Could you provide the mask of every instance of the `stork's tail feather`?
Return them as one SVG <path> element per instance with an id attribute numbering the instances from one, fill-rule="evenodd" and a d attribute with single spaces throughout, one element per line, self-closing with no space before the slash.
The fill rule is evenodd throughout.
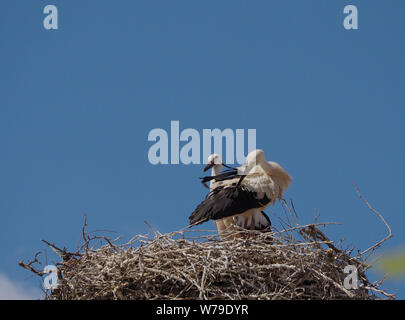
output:
<path id="1" fill-rule="evenodd" d="M 257 230 L 263 231 L 266 232 L 270 231 L 272 224 L 270 219 L 264 211 L 261 211 L 261 217 L 260 224 Z"/>
<path id="2" fill-rule="evenodd" d="M 271 222 L 268 216 L 262 211 L 256 210 L 252 215 L 248 216 L 241 215 L 237 217 L 237 225 L 242 228 L 244 229 L 257 231 L 266 232 L 270 231 L 271 226 Z"/>
<path id="3" fill-rule="evenodd" d="M 206 216 L 205 217 L 206 212 L 202 210 L 201 211 L 202 205 L 201 203 L 193 212 L 190 216 L 189 219 L 189 224 L 192 225 L 196 225 L 200 224 L 209 220 Z"/>
<path id="4" fill-rule="evenodd" d="M 265 223 L 260 225 L 259 225 L 257 229 L 256 230 L 260 231 L 263 233 L 267 233 L 269 234 L 265 236 L 267 237 L 263 240 L 265 243 L 272 244 L 273 242 L 273 237 L 271 233 L 271 221 L 270 219 L 264 211 L 261 211 L 261 217 L 263 220 L 261 221 Z"/>

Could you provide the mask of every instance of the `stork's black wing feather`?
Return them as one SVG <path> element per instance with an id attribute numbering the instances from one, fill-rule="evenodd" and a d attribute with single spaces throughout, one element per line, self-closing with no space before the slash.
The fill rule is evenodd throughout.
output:
<path id="1" fill-rule="evenodd" d="M 261 211 L 261 212 L 267 221 L 269 223 L 264 227 L 267 228 L 269 227 L 272 226 L 271 220 L 270 219 L 264 211 Z"/>
<path id="2" fill-rule="evenodd" d="M 219 174 L 214 176 L 208 176 L 202 177 L 200 178 L 202 183 L 204 184 L 212 180 L 218 181 L 222 181 L 230 179 L 232 179 L 237 176 L 238 171 L 236 170 L 238 169 L 234 169 L 230 170 L 226 170 Z"/>
<path id="3" fill-rule="evenodd" d="M 244 186 L 238 185 L 231 185 L 233 186 L 219 187 L 210 192 L 204 201 L 199 204 L 189 218 L 190 224 L 201 223 L 210 220 L 210 219 L 215 220 L 231 216 L 242 213 L 250 209 L 262 207 L 270 202 L 266 195 L 259 199 L 256 192 L 249 191 Z"/>

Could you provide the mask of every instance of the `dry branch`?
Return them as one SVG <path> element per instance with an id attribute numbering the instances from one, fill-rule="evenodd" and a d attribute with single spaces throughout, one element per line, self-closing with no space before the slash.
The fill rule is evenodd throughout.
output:
<path id="1" fill-rule="evenodd" d="M 371 205 L 362 195 L 359 190 L 357 186 L 353 183 L 354 186 L 357 193 L 359 197 L 366 205 L 370 210 L 378 216 L 385 225 L 388 231 L 388 235 L 386 237 L 367 249 L 358 254 L 361 256 L 364 256 L 364 254 L 370 251 L 369 257 L 382 243 L 383 243 L 389 239 L 393 236 L 391 228 L 385 220 L 381 213 L 374 209 Z"/>

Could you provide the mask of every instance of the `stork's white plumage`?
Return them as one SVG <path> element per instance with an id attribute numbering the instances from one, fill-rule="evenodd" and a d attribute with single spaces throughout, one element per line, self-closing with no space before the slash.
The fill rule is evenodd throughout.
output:
<path id="1" fill-rule="evenodd" d="M 211 176 L 216 176 L 220 175 L 221 172 L 223 167 L 223 161 L 221 156 L 217 154 L 214 153 L 209 156 L 207 160 L 207 164 L 203 170 L 204 172 L 210 169 L 212 169 Z M 211 180 L 209 190 L 210 188 L 210 192 L 218 186 L 218 182 L 214 180 Z"/>
<path id="2" fill-rule="evenodd" d="M 282 199 L 283 193 L 290 183 L 292 179 L 285 170 L 278 164 L 274 162 L 266 162 L 263 150 L 255 150 L 248 154 L 246 165 L 234 170 L 233 174 L 226 173 L 204 178 L 203 182 L 213 181 L 210 192 L 206 198 L 196 209 L 191 215 L 189 219 L 191 224 L 204 222 L 211 219 L 215 221 L 219 232 L 237 225 L 243 228 L 253 230 L 260 230 L 270 226 L 270 220 L 262 211 L 269 205 L 278 199 Z M 214 173 L 218 172 L 219 166 Z"/>
<path id="3" fill-rule="evenodd" d="M 204 169 L 204 172 L 212 168 L 211 177 L 215 177 L 224 176 L 225 178 L 234 177 L 237 172 L 237 169 L 233 169 L 233 171 L 228 171 L 229 175 L 222 173 L 223 166 L 223 161 L 221 156 L 214 153 L 209 156 L 207 160 L 207 164 Z M 236 216 L 232 216 L 219 219 L 213 219 L 217 229 L 220 233 L 224 230 L 229 228 L 237 222 Z M 229 184 L 227 180 L 218 180 L 212 179 L 208 182 L 210 183 L 209 189 L 212 191 L 219 187 Z M 264 228 L 267 227 L 267 222 Z M 261 225 L 258 227 L 263 228 Z M 266 220 L 270 221 L 269 219 Z"/>

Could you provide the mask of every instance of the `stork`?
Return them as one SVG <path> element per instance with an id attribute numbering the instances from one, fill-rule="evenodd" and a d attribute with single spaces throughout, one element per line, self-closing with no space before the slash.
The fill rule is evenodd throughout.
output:
<path id="1" fill-rule="evenodd" d="M 204 167 L 203 172 L 210 170 L 208 169 L 212 169 L 211 174 L 211 176 L 219 176 L 221 172 L 223 167 L 223 163 L 222 158 L 221 156 L 215 153 L 213 154 L 212 154 L 208 157 L 206 166 Z M 217 181 L 211 179 L 209 188 L 211 192 L 217 185 Z"/>
<path id="2" fill-rule="evenodd" d="M 212 168 L 212 173 L 210 177 L 207 177 L 201 178 L 203 184 L 206 186 L 206 182 L 210 181 L 210 188 L 209 186 L 210 191 L 211 191 L 222 184 L 221 181 L 229 178 L 234 177 L 238 169 L 229 166 L 223 163 L 222 158 L 220 155 L 214 153 L 208 157 L 206 166 L 204 167 L 203 172 L 205 172 Z M 222 172 L 223 167 L 225 167 L 229 170 Z M 215 179 L 209 179 L 211 177 L 215 177 Z"/>
<path id="3" fill-rule="evenodd" d="M 218 187 L 229 184 L 229 180 L 231 177 L 235 178 L 238 172 L 244 172 L 246 169 L 246 164 L 238 168 L 233 168 L 223 163 L 222 158 L 220 155 L 214 153 L 209 156 L 205 167 L 203 170 L 204 172 L 212 168 L 212 173 L 210 177 L 201 178 L 204 185 L 209 181 L 211 186 L 209 188 L 211 192 Z M 264 211 L 261 211 L 261 214 L 256 214 L 257 216 L 254 224 L 249 226 L 250 230 L 263 231 L 270 231 L 271 222 L 269 218 Z M 240 227 L 244 227 L 242 220 L 237 218 L 239 217 L 235 216 L 231 218 L 213 219 L 219 233 L 225 229 L 230 228 L 230 226 L 236 223 Z M 223 165 L 230 170 L 222 172 Z"/>
<path id="4" fill-rule="evenodd" d="M 213 179 L 209 180 L 210 185 L 209 188 L 211 192 L 225 183 L 226 184 L 223 180 L 231 177 L 235 177 L 238 169 L 233 168 L 228 166 L 224 164 L 221 156 L 215 153 L 208 156 L 207 163 L 203 170 L 205 172 L 212 168 L 211 176 L 216 178 L 217 180 Z M 219 233 L 229 227 L 236 220 L 234 216 L 234 218 L 214 219 L 214 222 Z M 271 226 L 270 218 L 263 212 L 262 213 L 266 222 L 265 225 L 261 225 L 255 226 L 255 229 L 262 230 Z M 222 173 L 223 166 L 224 166 L 232 170 Z M 205 182 L 202 183 L 206 186 Z M 206 178 L 202 178 L 203 181 Z"/>
<path id="5" fill-rule="evenodd" d="M 283 193 L 288 187 L 291 181 L 289 174 L 278 164 L 274 162 L 267 162 L 265 158 L 263 150 L 255 150 L 247 155 L 246 164 L 237 169 L 231 170 L 227 173 L 223 174 L 217 174 L 220 169 L 217 158 L 213 156 L 213 170 L 216 175 L 203 178 L 203 183 L 214 180 L 211 184 L 211 189 L 205 200 L 199 204 L 189 218 L 191 224 L 199 224 L 211 220 L 215 221 L 217 228 L 220 233 L 226 229 L 232 229 L 236 225 L 245 229 L 254 230 L 261 230 L 267 228 L 271 225 L 269 218 L 262 211 L 271 204 L 275 203 L 277 199 L 282 199 Z"/>

